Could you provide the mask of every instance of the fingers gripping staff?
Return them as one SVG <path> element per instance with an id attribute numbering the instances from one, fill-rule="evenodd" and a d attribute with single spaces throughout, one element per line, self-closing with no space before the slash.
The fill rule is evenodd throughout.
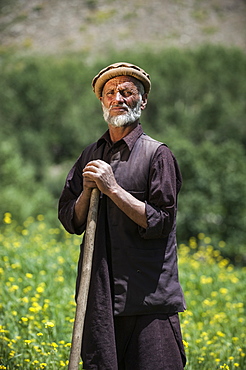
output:
<path id="1" fill-rule="evenodd" d="M 115 188 L 117 187 L 117 185 L 111 166 L 105 162 L 101 160 L 96 160 L 88 163 L 84 169 L 83 172 L 84 184 L 88 183 L 86 182 L 94 183 L 102 193 L 106 194 L 106 195 Z"/>
<path id="2" fill-rule="evenodd" d="M 91 194 L 90 205 L 87 222 L 84 251 L 82 271 L 79 290 L 78 294 L 76 310 L 72 339 L 72 343 L 69 362 L 68 370 L 77 370 L 79 365 L 83 332 L 85 315 L 86 311 L 87 301 L 90 282 L 91 274 L 93 251 L 94 253 L 94 244 L 95 234 L 97 219 L 97 215 L 99 199 L 99 190 L 96 188 L 94 188 Z"/>

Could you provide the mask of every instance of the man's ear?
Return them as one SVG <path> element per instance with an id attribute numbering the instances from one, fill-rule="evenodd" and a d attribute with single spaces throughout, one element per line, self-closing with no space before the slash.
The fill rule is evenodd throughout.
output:
<path id="1" fill-rule="evenodd" d="M 142 99 L 141 108 L 143 111 L 146 107 L 147 103 L 147 95 L 148 97 L 147 93 L 145 93 L 142 95 Z"/>

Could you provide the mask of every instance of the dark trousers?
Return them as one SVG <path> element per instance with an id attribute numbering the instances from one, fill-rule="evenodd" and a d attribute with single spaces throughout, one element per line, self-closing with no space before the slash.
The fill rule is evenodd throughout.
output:
<path id="1" fill-rule="evenodd" d="M 170 315 L 158 314 L 147 315 L 116 317 L 114 319 L 118 365 L 118 370 L 183 370 L 186 360 L 182 339 L 178 314 Z"/>

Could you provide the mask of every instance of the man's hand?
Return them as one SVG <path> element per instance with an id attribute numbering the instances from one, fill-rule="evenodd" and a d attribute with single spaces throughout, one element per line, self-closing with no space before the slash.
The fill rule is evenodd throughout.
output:
<path id="1" fill-rule="evenodd" d="M 109 197 L 125 214 L 141 227 L 146 228 L 147 226 L 147 220 L 145 210 L 145 203 L 140 201 L 134 197 L 126 191 L 116 182 L 111 166 L 105 162 L 101 160 L 93 160 L 86 165 L 83 171 L 83 180 L 84 190 L 81 194 L 90 192 L 91 188 L 96 187 L 103 193 Z M 79 207 L 80 201 L 78 201 L 75 209 L 79 215 Z M 80 219 L 85 219 L 81 217 L 77 217 Z"/>
<path id="2" fill-rule="evenodd" d="M 93 160 L 88 163 L 83 170 L 83 184 L 84 188 L 91 188 L 96 187 L 103 193 L 107 195 L 108 195 L 118 187 L 118 185 L 115 179 L 112 169 L 110 165 L 104 161 L 100 160 Z"/>
<path id="3" fill-rule="evenodd" d="M 83 178 L 83 190 L 77 200 L 75 205 L 74 222 L 75 226 L 79 227 L 86 222 L 90 202 L 91 192 L 93 188 L 97 187 L 100 191 L 108 196 L 112 196 L 113 192 L 119 187 L 115 179 L 111 166 L 105 162 L 101 160 L 95 160 L 88 163 L 85 167 L 82 174 Z"/>

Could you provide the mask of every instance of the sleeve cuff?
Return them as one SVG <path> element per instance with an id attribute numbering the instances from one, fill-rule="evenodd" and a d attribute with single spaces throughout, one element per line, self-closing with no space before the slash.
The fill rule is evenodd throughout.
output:
<path id="1" fill-rule="evenodd" d="M 148 225 L 146 229 L 142 227 L 139 226 L 139 233 L 142 238 L 147 239 L 153 239 L 163 237 L 162 233 L 163 229 L 163 223 L 162 218 L 161 211 L 150 205 L 145 201 L 145 205 L 147 221 L 147 225 Z"/>

